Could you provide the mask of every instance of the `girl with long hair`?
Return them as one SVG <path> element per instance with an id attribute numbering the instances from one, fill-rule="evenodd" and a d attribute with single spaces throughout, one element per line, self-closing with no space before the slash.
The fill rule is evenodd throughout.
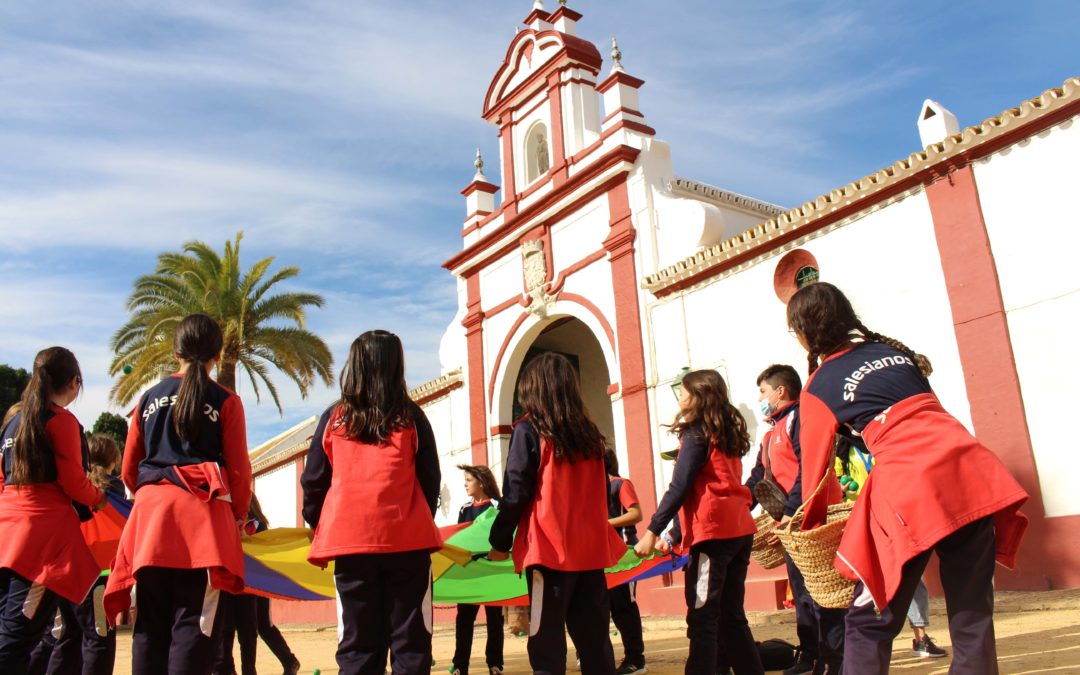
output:
<path id="1" fill-rule="evenodd" d="M 109 618 L 129 609 L 133 584 L 137 612 L 133 632 L 132 673 L 211 673 L 223 623 L 220 606 L 228 603 L 228 594 L 243 590 L 243 560 L 238 523 L 246 519 L 252 492 L 252 473 L 247 448 L 244 412 L 241 398 L 209 377 L 219 359 L 224 338 L 217 321 L 203 314 L 191 314 L 178 324 L 172 348 L 181 368 L 142 394 L 132 413 L 122 465 L 122 481 L 135 496 L 135 504 L 125 525 L 106 589 L 104 604 Z"/>
<path id="2" fill-rule="evenodd" d="M 85 675 L 112 675 L 115 659 L 115 629 L 107 625 L 102 599 L 110 564 L 116 550 L 116 545 L 99 541 L 90 548 L 98 567 L 106 574 L 99 576 L 81 605 L 62 598 L 58 606 L 59 623 L 52 630 L 47 630 L 31 656 L 30 672 L 65 673 L 79 672 Z M 106 434 L 93 434 L 87 440 L 90 482 L 116 499 L 124 499 L 124 485 L 113 474 L 121 460 L 121 452 L 116 440 Z M 107 517 L 97 513 L 94 518 L 82 524 L 84 536 L 97 531 L 97 519 Z"/>
<path id="3" fill-rule="evenodd" d="M 15 674 L 26 672 L 29 656 L 47 624 L 53 619 L 60 598 L 76 604 L 83 601 L 100 572 L 78 526 L 81 518 L 90 518 L 89 507 L 101 507 L 105 495 L 87 479 L 87 460 L 81 425 L 65 408 L 76 399 L 82 387 L 81 370 L 73 353 L 62 347 L 51 347 L 36 354 L 31 379 L 21 396 L 17 409 L 7 414 L 0 437 L 0 557 L 0 672 Z M 73 502 L 83 507 L 78 516 Z"/>
<path id="4" fill-rule="evenodd" d="M 503 484 L 504 495 L 491 530 L 489 560 L 506 560 L 511 550 L 517 573 L 525 572 L 530 596 L 531 614 L 528 653 L 534 673 L 565 673 L 567 649 L 564 635 L 567 628 L 578 649 L 582 673 L 614 675 L 614 655 L 608 630 L 609 606 L 604 569 L 615 564 L 627 551 L 625 544 L 608 522 L 607 479 L 604 462 L 605 439 L 585 409 L 575 368 L 564 356 L 546 351 L 528 363 L 518 382 L 518 396 L 525 415 L 513 428 Z"/>
<path id="5" fill-rule="evenodd" d="M 714 370 L 697 370 L 686 374 L 681 383 L 680 407 L 671 429 L 681 442 L 671 482 L 635 551 L 641 557 L 652 554 L 663 531 L 678 512 L 683 546 L 690 550 L 685 583 L 688 634 L 690 647 L 685 669 L 688 674 L 711 675 L 717 671 L 718 645 L 722 644 L 729 663 L 736 675 L 757 675 L 764 672 L 744 610 L 744 589 L 755 525 L 750 515 L 751 494 L 742 483 L 742 458 L 750 449 L 750 439 L 744 419 L 729 399 L 727 387 L 722 377 Z"/>
<path id="6" fill-rule="evenodd" d="M 787 323 L 808 353 L 810 377 L 801 395 L 801 438 L 804 495 L 820 482 L 831 462 L 835 433 L 842 427 L 861 436 L 875 461 L 848 522 L 834 562 L 839 572 L 856 582 L 856 596 L 847 614 L 844 666 L 846 674 L 887 673 L 895 635 L 902 629 L 908 608 L 932 552 L 938 553 L 954 651 L 950 673 L 997 673 L 993 618 L 993 577 L 995 561 L 1012 566 L 1028 519 L 1017 511 L 1028 496 L 997 457 L 942 408 L 927 379 L 931 372 L 930 360 L 896 340 L 870 330 L 860 320 L 846 296 L 832 284 L 818 282 L 800 289 L 788 302 Z M 824 523 L 828 506 L 820 494 L 805 501 L 802 529 L 811 529 Z"/>
<path id="7" fill-rule="evenodd" d="M 458 517 L 458 523 L 469 523 L 489 509 L 498 505 L 501 495 L 493 473 L 489 467 L 481 465 L 475 466 L 461 464 L 456 467 L 464 472 L 464 487 L 470 501 L 461 507 Z M 455 651 L 452 661 L 452 673 L 459 675 L 468 675 L 475 621 L 480 609 L 478 605 L 458 604 L 456 616 L 456 638 Z M 504 664 L 503 648 L 504 644 L 502 607 L 489 605 L 484 607 L 487 631 L 487 640 L 485 654 L 489 675 L 501 675 Z"/>
<path id="8" fill-rule="evenodd" d="M 427 673 L 431 665 L 432 618 L 430 553 L 441 548 L 442 540 L 433 520 L 442 480 L 433 430 L 420 407 L 409 398 L 404 373 L 404 353 L 399 337 L 382 329 L 364 332 L 353 342 L 341 376 L 341 399 L 322 415 L 312 439 L 301 481 L 304 492 L 304 517 L 315 530 L 308 561 L 322 567 L 334 560 L 339 612 L 337 661 L 342 674 L 382 673 L 389 648 L 393 673 Z"/>

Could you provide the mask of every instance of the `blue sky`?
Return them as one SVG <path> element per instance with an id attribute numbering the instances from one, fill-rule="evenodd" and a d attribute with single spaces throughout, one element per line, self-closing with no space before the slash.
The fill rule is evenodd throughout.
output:
<path id="1" fill-rule="evenodd" d="M 37 350 L 54 343 L 72 347 L 82 363 L 88 386 L 73 409 L 87 426 L 108 406 L 108 338 L 125 319 L 124 303 L 134 278 L 152 270 L 157 254 L 198 238 L 220 245 L 242 228 L 246 264 L 269 254 L 304 271 L 291 287 L 323 293 L 328 303 L 309 316 L 309 327 L 328 341 L 339 363 L 355 335 L 374 326 L 394 330 L 406 341 L 411 385 L 438 375 L 438 340 L 456 310 L 454 282 L 439 264 L 461 248 L 462 188 L 471 179 L 474 148 L 487 156 L 490 176 L 498 176 L 495 129 L 479 119 L 483 95 L 532 0 L 296 2 L 87 0 L 79 2 L 3 2 L 0 7 L 0 306 L 4 322 L 0 362 L 27 368 Z M 584 14 L 578 33 L 607 51 L 609 36 L 618 36 L 626 71 L 645 80 L 641 107 L 660 138 L 670 142 L 677 174 L 787 206 L 797 205 L 919 150 L 915 121 L 923 98 L 936 98 L 969 126 L 1080 73 L 1080 43 L 1074 38 L 1080 6 L 1072 2 L 681 2 L 577 0 L 568 5 Z M 306 401 L 279 377 L 286 412 L 246 399 L 252 446 L 321 409 L 334 393 L 319 389 Z"/>

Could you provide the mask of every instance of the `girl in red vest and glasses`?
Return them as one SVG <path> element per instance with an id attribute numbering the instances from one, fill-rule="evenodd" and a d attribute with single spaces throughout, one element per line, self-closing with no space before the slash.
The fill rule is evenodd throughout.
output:
<path id="1" fill-rule="evenodd" d="M 860 436 L 876 460 L 848 522 L 834 564 L 843 575 L 858 582 L 846 622 L 844 673 L 852 675 L 888 673 L 892 648 L 932 551 L 938 554 L 954 652 L 950 673 L 997 674 L 993 619 L 993 578 L 995 561 L 1012 566 L 1028 519 L 1017 511 L 1028 496 L 997 457 L 942 408 L 927 379 L 931 371 L 930 362 L 900 342 L 871 331 L 859 320 L 846 296 L 833 285 L 822 282 L 801 288 L 788 302 L 787 323 L 809 354 L 809 378 L 800 397 L 802 459 L 804 494 L 819 483 L 832 461 L 833 437 L 841 427 Z M 804 531 L 825 522 L 828 501 L 819 496 L 805 502 Z"/>
<path id="2" fill-rule="evenodd" d="M 679 412 L 671 428 L 681 441 L 671 482 L 635 551 L 642 557 L 652 554 L 660 535 L 678 511 L 683 544 L 691 553 L 686 570 L 685 591 L 690 649 L 684 672 L 697 675 L 713 675 L 717 670 L 717 653 L 720 639 L 735 675 L 757 675 L 764 672 L 744 610 L 744 588 L 755 525 L 750 513 L 751 494 L 742 483 L 742 457 L 751 449 L 745 421 L 729 400 L 727 387 L 720 375 L 711 369 L 689 372 L 682 380 Z"/>
<path id="3" fill-rule="evenodd" d="M 322 567 L 334 560 L 339 613 L 337 661 L 342 674 L 382 673 L 389 648 L 393 673 L 427 673 L 431 666 L 432 636 L 431 553 L 443 545 L 433 519 L 442 482 L 434 433 L 422 409 L 409 398 L 404 375 L 404 355 L 400 338 L 385 330 L 366 331 L 353 342 L 341 378 L 341 400 L 324 413 L 313 436 L 301 482 L 304 493 L 304 516 L 315 530 L 308 561 Z"/>
<path id="4" fill-rule="evenodd" d="M 529 661 L 535 673 L 564 674 L 567 654 L 565 635 L 567 628 L 579 651 L 581 671 L 587 675 L 615 675 L 614 655 L 608 630 L 609 604 L 604 568 L 614 565 L 628 549 L 608 521 L 607 476 L 604 460 L 605 439 L 584 408 L 575 367 L 560 354 L 546 352 L 533 359 L 523 370 L 518 385 L 518 398 L 526 415 L 514 425 L 503 483 L 503 499 L 490 533 L 490 560 L 507 560 L 511 548 L 516 571 L 526 573 L 531 607 L 528 646 Z"/>

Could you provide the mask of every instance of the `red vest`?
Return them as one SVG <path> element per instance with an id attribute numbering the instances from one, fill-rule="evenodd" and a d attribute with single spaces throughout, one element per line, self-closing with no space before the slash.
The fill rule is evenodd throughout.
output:
<path id="1" fill-rule="evenodd" d="M 750 514 L 751 498 L 750 490 L 741 483 L 742 469 L 741 458 L 729 456 L 713 446 L 709 451 L 708 458 L 696 478 L 680 511 L 680 521 L 683 533 L 683 546 L 688 548 L 697 543 L 709 540 L 734 538 L 754 533 L 757 529 Z"/>
<path id="2" fill-rule="evenodd" d="M 530 566 L 537 565 L 560 571 L 582 571 L 602 569 L 615 565 L 629 549 L 608 522 L 607 473 L 602 459 L 556 460 L 551 441 L 542 437 L 535 496 L 523 515 L 517 530 L 512 552 L 515 568 L 519 572 Z"/>
<path id="3" fill-rule="evenodd" d="M 214 461 L 175 468 L 181 480 L 191 488 L 186 489 L 166 480 L 141 486 L 136 493 L 133 507 L 122 534 L 105 591 L 104 607 L 109 618 L 130 608 L 130 587 L 135 584 L 137 573 L 143 566 L 185 569 L 208 569 L 211 587 L 238 594 L 244 590 L 244 561 L 239 531 L 229 500 L 232 496 L 225 473 Z"/>
<path id="4" fill-rule="evenodd" d="M 347 438 L 337 423 L 341 409 L 332 413 L 322 440 L 324 452 L 333 470 L 330 485 L 307 560 L 321 567 L 339 556 L 362 553 L 388 553 L 419 550 L 437 551 L 443 544 L 416 474 L 417 435 L 414 425 L 395 430 L 384 445 L 370 444 Z"/>
<path id="5" fill-rule="evenodd" d="M 798 457 L 795 455 L 791 432 L 798 410 L 789 412 L 777 420 L 765 435 L 762 441 L 762 463 L 770 468 L 776 480 L 786 493 L 790 493 L 794 485 L 800 469 Z M 788 406 L 798 404 L 789 402 Z"/>
<path id="6" fill-rule="evenodd" d="M 879 608 L 884 606 L 894 597 L 906 562 L 965 525 L 987 516 L 994 516 L 997 562 L 1012 568 L 1028 519 L 1017 510 L 1029 497 L 993 452 L 982 445 L 954 418 L 943 409 L 934 394 L 920 394 L 904 400 L 885 410 L 863 429 L 863 438 L 875 459 L 875 465 L 858 498 L 837 553 L 836 568 L 849 579 L 861 579 Z"/>

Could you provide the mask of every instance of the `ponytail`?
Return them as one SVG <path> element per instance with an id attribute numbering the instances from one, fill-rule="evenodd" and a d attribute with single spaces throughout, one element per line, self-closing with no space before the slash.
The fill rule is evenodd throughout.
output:
<path id="1" fill-rule="evenodd" d="M 859 319 L 847 297 L 835 286 L 826 282 L 817 282 L 800 288 L 788 301 L 787 316 L 789 328 L 805 339 L 808 349 L 808 374 L 812 374 L 820 364 L 820 360 L 852 343 L 852 339 L 860 337 L 865 341 L 886 344 L 912 359 L 924 377 L 928 377 L 933 371 L 929 358 L 915 352 L 900 341 L 869 330 Z"/>
<path id="2" fill-rule="evenodd" d="M 174 429 L 181 439 L 193 444 L 199 440 L 202 431 L 201 416 L 209 391 L 211 380 L 207 372 L 207 364 L 220 356 L 223 343 L 222 332 L 216 321 L 204 314 L 193 314 L 184 318 L 178 326 L 174 342 L 174 352 L 187 366 L 172 414 Z"/>
<path id="3" fill-rule="evenodd" d="M 915 352 L 900 341 L 869 330 L 860 322 L 855 326 L 867 341 L 885 344 L 908 356 L 915 363 L 923 377 L 927 378 L 932 374 L 933 370 L 930 360 L 924 355 Z"/>
<path id="4" fill-rule="evenodd" d="M 12 472 L 10 479 L 12 485 L 27 485 L 55 480 L 55 459 L 45 428 L 44 414 L 48 409 L 50 396 L 60 391 L 77 377 L 81 387 L 81 371 L 73 353 L 62 347 L 51 347 L 38 353 L 35 359 L 31 379 L 24 390 L 19 403 L 19 420 L 15 435 L 12 453 Z"/>

